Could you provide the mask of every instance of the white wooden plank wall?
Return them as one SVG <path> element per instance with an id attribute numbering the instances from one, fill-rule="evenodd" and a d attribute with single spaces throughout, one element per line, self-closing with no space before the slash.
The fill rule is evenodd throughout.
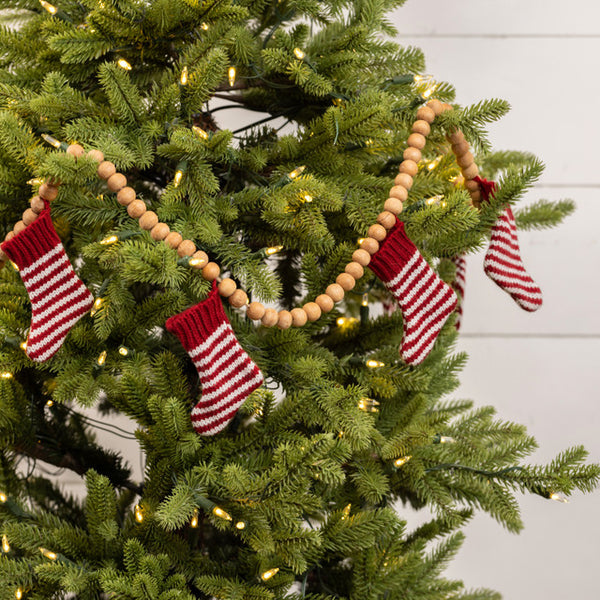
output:
<path id="1" fill-rule="evenodd" d="M 541 446 L 533 459 L 543 463 L 570 445 L 584 443 L 597 463 L 600 459 L 600 420 L 598 406 L 600 343 L 600 315 L 598 308 L 600 257 L 597 232 L 600 219 L 600 180 L 597 145 L 600 129 L 596 100 L 600 91 L 600 5 L 587 1 L 523 0 L 409 0 L 392 17 L 399 30 L 401 43 L 422 47 L 427 60 L 427 72 L 456 86 L 458 103 L 466 105 L 485 98 L 506 98 L 513 107 L 508 116 L 490 128 L 494 148 L 532 151 L 547 164 L 546 173 L 525 200 L 573 198 L 578 211 L 556 230 L 519 234 L 525 265 L 544 292 L 544 306 L 534 315 L 523 311 L 482 272 L 483 255 L 469 257 L 461 347 L 471 355 L 456 396 L 473 398 L 477 405 L 495 405 L 500 417 L 526 424 Z M 446 573 L 451 577 L 463 579 L 472 587 L 487 586 L 502 592 L 505 599 L 556 600 L 573 597 L 589 600 L 600 597 L 600 584 L 596 572 L 600 551 L 600 494 L 574 497 L 569 505 L 531 497 L 522 498 L 525 531 L 517 536 L 508 533 L 488 517 L 477 517 L 467 529 L 467 542 Z"/>

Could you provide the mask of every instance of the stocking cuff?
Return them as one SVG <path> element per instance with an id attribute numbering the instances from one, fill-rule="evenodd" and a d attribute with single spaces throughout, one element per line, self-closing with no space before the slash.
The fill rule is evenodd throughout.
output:
<path id="1" fill-rule="evenodd" d="M 166 329 L 178 337 L 186 351 L 190 352 L 215 331 L 220 324 L 229 323 L 217 290 L 216 282 L 213 281 L 212 289 L 207 298 L 203 301 L 177 315 L 170 317 L 166 322 Z"/>
<path id="2" fill-rule="evenodd" d="M 404 228 L 404 223 L 397 219 L 396 223 L 388 233 L 387 237 L 380 244 L 380 248 L 372 257 L 369 266 L 374 273 L 384 282 L 392 280 L 404 267 L 417 250 L 416 247 L 406 234 Z"/>
<path id="3" fill-rule="evenodd" d="M 481 196 L 481 201 L 488 201 L 493 194 L 497 186 L 497 185 L 494 181 L 490 181 L 480 177 L 476 176 L 474 179 L 479 185 Z"/>
<path id="4" fill-rule="evenodd" d="M 20 270 L 29 266 L 55 247 L 60 244 L 60 240 L 55 231 L 50 215 L 50 210 L 47 208 L 41 212 L 36 220 L 11 239 L 2 243 L 1 249 L 12 261 L 16 263 Z"/>

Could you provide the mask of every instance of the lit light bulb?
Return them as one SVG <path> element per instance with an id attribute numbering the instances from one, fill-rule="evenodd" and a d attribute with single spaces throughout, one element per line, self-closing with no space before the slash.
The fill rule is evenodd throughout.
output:
<path id="1" fill-rule="evenodd" d="M 0 503 L 5 503 L 8 499 L 5 493 L 0 492 Z"/>
<path id="2" fill-rule="evenodd" d="M 406 463 L 413 457 L 409 455 L 408 456 L 404 456 L 399 458 L 394 461 L 394 466 L 396 467 L 400 467 L 406 464 Z"/>
<path id="3" fill-rule="evenodd" d="M 360 399 L 358 406 L 359 409 L 365 412 L 379 412 L 379 409 L 377 407 L 380 403 L 376 400 L 369 398 L 365 397 Z"/>
<path id="4" fill-rule="evenodd" d="M 344 509 L 343 508 L 343 513 L 341 519 L 342 520 L 347 520 L 350 515 L 352 505 L 351 504 L 346 505 Z"/>
<path id="5" fill-rule="evenodd" d="M 425 203 L 429 206 L 431 206 L 435 204 L 438 204 L 443 200 L 444 196 L 442 195 L 437 195 L 426 199 Z"/>
<path id="6" fill-rule="evenodd" d="M 41 134 L 41 136 L 45 141 L 51 145 L 56 148 L 60 148 L 61 144 L 61 142 L 52 136 L 51 136 L 47 134 Z"/>
<path id="7" fill-rule="evenodd" d="M 365 240 L 367 238 L 362 237 L 357 240 L 357 244 L 360 246 Z"/>
<path id="8" fill-rule="evenodd" d="M 44 179 L 40 178 L 34 178 L 27 181 L 28 184 L 33 186 L 40 185 L 43 183 L 44 183 Z"/>
<path id="9" fill-rule="evenodd" d="M 374 140 L 370 138 L 364 142 L 365 147 L 369 147 L 373 145 L 374 144 Z"/>
<path id="10" fill-rule="evenodd" d="M 289 179 L 294 179 L 300 175 L 307 168 L 305 167 L 307 166 L 303 165 L 296 168 L 288 174 Z"/>
<path id="11" fill-rule="evenodd" d="M 135 520 L 139 523 L 143 522 L 144 518 L 143 512 L 139 504 L 136 504 L 134 508 L 134 512 Z"/>
<path id="12" fill-rule="evenodd" d="M 552 500 L 563 503 L 569 503 L 568 499 L 563 496 L 560 494 L 553 492 L 547 497 Z"/>
<path id="13" fill-rule="evenodd" d="M 279 252 L 283 249 L 283 248 L 282 244 L 278 246 L 268 247 L 265 251 L 266 256 L 270 256 Z"/>
<path id="14" fill-rule="evenodd" d="M 102 245 L 110 245 L 115 243 L 119 241 L 119 239 L 117 235 L 112 235 L 102 239 L 99 243 Z"/>
<path id="15" fill-rule="evenodd" d="M 336 320 L 336 324 L 340 327 L 343 328 L 347 328 L 352 326 L 357 323 L 358 323 L 358 319 L 357 319 L 353 317 L 345 318 L 347 317 L 340 317 Z"/>
<path id="16" fill-rule="evenodd" d="M 123 58 L 119 58 L 117 62 L 118 66 L 127 71 L 132 70 L 132 66 L 127 60 Z"/>
<path id="17" fill-rule="evenodd" d="M 50 399 L 46 401 L 45 406 L 48 407 L 52 407 L 54 405 L 54 401 L 51 399 Z"/>
<path id="18" fill-rule="evenodd" d="M 299 48 L 294 48 L 293 52 L 297 59 L 301 60 L 305 57 L 305 53 Z"/>
<path id="19" fill-rule="evenodd" d="M 8 541 L 6 534 L 5 533 L 2 537 L 2 551 L 5 553 L 9 553 L 10 551 L 10 545 Z"/>
<path id="20" fill-rule="evenodd" d="M 443 157 L 439 156 L 438 157 L 431 161 L 427 164 L 427 168 L 429 171 L 433 171 L 440 163 L 442 158 Z"/>
<path id="21" fill-rule="evenodd" d="M 178 187 L 183 177 L 183 171 L 180 169 L 178 169 L 175 174 L 173 181 L 174 187 Z"/>
<path id="22" fill-rule="evenodd" d="M 236 71 L 235 67 L 231 66 L 228 70 L 228 79 L 230 87 L 233 87 L 235 83 L 236 77 Z"/>
<path id="23" fill-rule="evenodd" d="M 448 443 L 455 443 L 456 441 L 453 437 L 449 436 L 440 436 L 439 439 L 439 443 L 443 444 Z"/>
<path id="24" fill-rule="evenodd" d="M 301 197 L 303 197 L 303 201 L 309 203 L 313 202 L 313 198 L 310 194 L 306 193 Z"/>
<path id="25" fill-rule="evenodd" d="M 14 375 L 10 372 L 0 372 L 0 378 L 5 379 L 11 379 L 13 376 Z"/>
<path id="26" fill-rule="evenodd" d="M 197 509 L 194 509 L 193 515 L 190 523 L 190 527 L 195 528 L 197 528 L 199 523 L 199 519 L 198 518 L 199 514 Z"/>
<path id="27" fill-rule="evenodd" d="M 246 525 L 247 524 L 243 521 L 239 521 L 235 523 L 235 525 L 236 529 L 241 530 L 245 529 Z"/>
<path id="28" fill-rule="evenodd" d="M 218 517 L 225 520 L 230 521 L 232 520 L 232 517 L 225 511 L 216 505 L 212 510 L 213 514 Z"/>
<path id="29" fill-rule="evenodd" d="M 121 356 L 126 356 L 130 353 L 129 352 L 128 348 L 124 346 L 120 346 L 118 350 L 118 351 Z"/>
<path id="30" fill-rule="evenodd" d="M 338 107 L 342 105 L 342 100 L 339 98 L 334 98 L 332 101 L 333 105 L 337 107 Z"/>
<path id="31" fill-rule="evenodd" d="M 368 359 L 365 363 L 367 367 L 372 368 L 379 368 L 385 366 L 385 363 L 382 362 L 377 360 L 372 359 Z"/>
<path id="32" fill-rule="evenodd" d="M 25 340 L 21 342 L 20 345 L 19 345 L 22 350 L 25 351 L 27 350 L 27 346 L 28 340 Z"/>
<path id="33" fill-rule="evenodd" d="M 270 579 L 279 572 L 279 568 L 273 568 L 266 571 L 261 574 L 261 578 L 264 582 Z"/>
<path id="34" fill-rule="evenodd" d="M 209 26 L 206 22 L 202 22 L 200 27 L 201 27 L 202 30 L 207 31 L 209 28 Z"/>
<path id="35" fill-rule="evenodd" d="M 104 365 L 107 357 L 107 351 L 105 350 L 103 350 L 97 359 L 97 364 L 100 366 Z"/>
<path id="36" fill-rule="evenodd" d="M 197 266 L 202 264 L 203 263 L 202 259 L 198 258 L 190 258 L 188 262 L 188 265 L 191 266 Z"/>
<path id="37" fill-rule="evenodd" d="M 414 75 L 413 79 L 415 83 L 425 83 L 429 82 L 433 80 L 433 76 L 428 74 L 424 74 L 426 75 Z"/>
<path id="38" fill-rule="evenodd" d="M 11 265 L 15 271 L 19 271 L 19 267 L 18 266 L 14 261 L 11 260 L 9 261 Z"/>
<path id="39" fill-rule="evenodd" d="M 180 79 L 180 84 L 183 85 L 187 85 L 188 81 L 188 70 L 187 66 L 184 66 L 181 72 Z"/>
<path id="40" fill-rule="evenodd" d="M 96 314 L 103 304 L 104 303 L 104 299 L 99 297 L 95 299 L 93 306 L 90 312 L 90 316 L 92 316 L 92 317 Z"/>
<path id="41" fill-rule="evenodd" d="M 207 132 L 203 129 L 199 127 L 194 125 L 193 127 L 192 125 L 192 131 L 202 139 L 206 140 L 209 136 Z"/>
<path id="42" fill-rule="evenodd" d="M 23 597 L 23 592 L 22 588 L 19 587 L 15 592 L 15 596 L 16 600 L 21 600 Z"/>
<path id="43" fill-rule="evenodd" d="M 52 15 L 55 15 L 58 11 L 57 7 L 44 0 L 39 0 L 41 5 L 46 11 Z"/>
<path id="44" fill-rule="evenodd" d="M 361 305 L 365 307 L 368 306 L 368 293 L 364 293 L 362 297 Z"/>
<path id="45" fill-rule="evenodd" d="M 59 557 L 56 553 L 46 549 L 42 547 L 39 548 L 39 549 L 42 555 L 50 560 L 55 560 Z"/>

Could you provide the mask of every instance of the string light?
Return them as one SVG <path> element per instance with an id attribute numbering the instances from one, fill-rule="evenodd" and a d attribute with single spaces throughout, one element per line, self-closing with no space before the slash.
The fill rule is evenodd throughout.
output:
<path id="1" fill-rule="evenodd" d="M 336 324 L 341 328 L 345 328 L 343 329 L 350 327 L 359 322 L 360 321 L 356 318 L 352 317 L 347 318 L 345 317 L 340 317 L 336 320 Z"/>
<path id="2" fill-rule="evenodd" d="M 293 52 L 297 59 L 301 60 L 305 57 L 305 53 L 299 48 L 294 48 Z"/>
<path id="3" fill-rule="evenodd" d="M 198 526 L 199 522 L 198 516 L 199 517 L 198 509 L 194 509 L 193 515 L 190 523 L 190 527 L 195 528 L 199 527 Z"/>
<path id="4" fill-rule="evenodd" d="M 23 340 L 19 345 L 20 348 L 24 351 L 28 350 L 27 349 L 27 340 Z"/>
<path id="5" fill-rule="evenodd" d="M 10 372 L 0 372 L 0 378 L 5 379 L 11 379 L 13 376 L 14 375 Z"/>
<path id="6" fill-rule="evenodd" d="M 191 266 L 197 266 L 203 263 L 203 260 L 199 258 L 190 258 L 188 262 L 188 265 Z"/>
<path id="7" fill-rule="evenodd" d="M 364 242 L 366 238 L 359 238 L 357 241 L 357 243 L 359 246 Z"/>
<path id="8" fill-rule="evenodd" d="M 19 587 L 15 592 L 15 596 L 16 600 L 21 600 L 23 596 L 23 592 L 22 588 Z"/>
<path id="9" fill-rule="evenodd" d="M 342 105 L 342 100 L 339 98 L 334 98 L 332 102 L 334 106 L 338 107 Z"/>
<path id="10" fill-rule="evenodd" d="M 438 157 L 433 160 L 432 160 L 427 164 L 427 168 L 429 171 L 433 171 L 440 163 L 442 159 L 442 156 L 438 156 Z"/>
<path id="11" fill-rule="evenodd" d="M 188 70 L 187 66 L 184 66 L 181 72 L 180 80 L 180 84 L 185 86 L 188 82 Z"/>
<path id="12" fill-rule="evenodd" d="M 264 252 L 265 252 L 266 256 L 270 256 L 279 252 L 285 247 L 281 245 L 278 246 L 274 246 L 266 248 Z"/>
<path id="13" fill-rule="evenodd" d="M 44 0 L 39 0 L 39 1 L 41 5 L 46 11 L 52 15 L 55 15 L 58 11 L 57 7 Z"/>
<path id="14" fill-rule="evenodd" d="M 302 196 L 304 202 L 309 203 L 313 202 L 313 198 L 310 194 L 306 193 Z"/>
<path id="15" fill-rule="evenodd" d="M 305 167 L 307 166 L 303 165 L 296 168 L 288 174 L 289 179 L 294 179 L 304 172 L 303 171 L 307 168 Z"/>
<path id="16" fill-rule="evenodd" d="M 239 521 L 235 523 L 235 525 L 236 529 L 241 530 L 245 529 L 246 525 L 247 524 L 243 521 Z"/>
<path id="17" fill-rule="evenodd" d="M 97 363 L 99 366 L 103 366 L 105 363 L 107 356 L 107 351 L 105 350 L 103 350 L 97 359 Z"/>
<path id="18" fill-rule="evenodd" d="M 270 579 L 279 572 L 279 568 L 273 568 L 266 571 L 261 574 L 261 578 L 264 582 Z"/>
<path id="19" fill-rule="evenodd" d="M 9 553 L 10 551 L 10 545 L 7 537 L 5 533 L 2 537 L 2 549 L 3 553 Z"/>
<path id="20" fill-rule="evenodd" d="M 44 183 L 44 179 L 40 178 L 34 178 L 27 181 L 28 184 L 33 186 L 40 185 L 43 183 Z"/>
<path id="21" fill-rule="evenodd" d="M 408 456 L 404 456 L 399 458 L 394 461 L 394 466 L 396 467 L 400 467 L 406 464 L 406 463 L 413 457 L 409 455 Z"/>
<path id="22" fill-rule="evenodd" d="M 370 138 L 364 142 L 365 147 L 369 147 L 373 145 L 374 144 L 374 140 Z"/>
<path id="23" fill-rule="evenodd" d="M 369 398 L 365 397 L 360 399 L 358 406 L 359 409 L 365 412 L 379 412 L 379 409 L 376 407 L 381 404 L 376 400 Z"/>
<path id="24" fill-rule="evenodd" d="M 54 405 L 54 401 L 51 399 L 50 399 L 46 401 L 45 406 L 48 407 L 52 407 Z"/>
<path id="25" fill-rule="evenodd" d="M 194 125 L 193 127 L 192 125 L 192 131 L 199 137 L 204 140 L 208 139 L 209 136 L 207 132 L 203 129 L 199 127 Z"/>
<path id="26" fill-rule="evenodd" d="M 61 142 L 52 136 L 49 135 L 44 133 L 45 134 L 41 134 L 41 137 L 49 144 L 56 148 L 60 148 L 61 146 Z"/>
<path id="27" fill-rule="evenodd" d="M 119 241 L 119 239 L 117 235 L 112 235 L 102 239 L 99 243 L 102 245 L 111 245 Z"/>
<path id="28" fill-rule="evenodd" d="M 120 346 L 118 350 L 118 351 L 121 356 L 126 356 L 130 353 L 129 352 L 128 348 L 124 346 Z"/>
<path id="29" fill-rule="evenodd" d="M 442 444 L 449 443 L 455 443 L 456 441 L 453 437 L 449 436 L 439 436 L 439 437 L 436 441 L 436 443 L 440 443 Z"/>
<path id="30" fill-rule="evenodd" d="M 175 174 L 174 177 L 173 181 L 174 187 L 178 187 L 183 177 L 183 171 L 180 169 L 178 169 Z"/>
<path id="31" fill-rule="evenodd" d="M 228 521 L 232 521 L 232 517 L 225 511 L 216 505 L 212 510 L 212 513 L 216 516 L 220 518 Z"/>
<path id="32" fill-rule="evenodd" d="M 10 260 L 10 263 L 13 268 L 15 271 L 19 271 L 19 267 L 18 266 L 14 261 Z"/>
<path id="33" fill-rule="evenodd" d="M 134 513 L 135 519 L 138 523 L 142 523 L 144 519 L 144 517 L 143 512 L 139 504 L 136 504 L 134 508 Z"/>
<path id="34" fill-rule="evenodd" d="M 549 499 L 562 503 L 569 503 L 568 499 L 557 493 L 553 492 L 548 495 Z"/>
<path id="35" fill-rule="evenodd" d="M 8 499 L 5 493 L 1 492 L 0 493 L 0 503 L 5 503 Z"/>
<path id="36" fill-rule="evenodd" d="M 350 515 L 352 505 L 351 504 L 346 505 L 342 512 L 342 515 L 341 520 L 347 520 Z"/>
<path id="37" fill-rule="evenodd" d="M 370 359 L 365 362 L 367 367 L 372 368 L 377 368 L 384 367 L 385 365 L 386 364 L 378 360 Z"/>
<path id="38" fill-rule="evenodd" d="M 362 296 L 362 298 L 361 305 L 364 307 L 368 306 L 368 293 L 364 293 Z"/>
<path id="39" fill-rule="evenodd" d="M 435 204 L 438 204 L 443 200 L 444 196 L 442 195 L 436 195 L 425 200 L 425 203 L 429 206 L 431 206 Z"/>
<path id="40" fill-rule="evenodd" d="M 230 87 L 233 87 L 235 83 L 236 77 L 236 71 L 235 67 L 231 66 L 228 70 L 228 79 Z"/>
<path id="41" fill-rule="evenodd" d="M 201 27 L 202 30 L 207 31 L 209 28 L 209 26 L 206 22 L 202 22 L 200 27 Z"/>
<path id="42" fill-rule="evenodd" d="M 127 60 L 123 58 L 119 58 L 117 61 L 118 66 L 127 71 L 132 70 L 132 66 Z"/>
<path id="43" fill-rule="evenodd" d="M 90 312 L 90 316 L 92 316 L 92 317 L 96 314 L 103 304 L 104 303 L 104 299 L 99 297 L 95 299 L 93 306 Z"/>
<path id="44" fill-rule="evenodd" d="M 427 74 L 423 75 L 414 75 L 413 80 L 416 84 L 423 83 L 428 83 L 432 81 L 434 76 Z"/>
<path id="45" fill-rule="evenodd" d="M 56 553 L 46 549 L 42 547 L 39 548 L 39 549 L 42 555 L 52 561 L 57 560 L 58 556 Z"/>

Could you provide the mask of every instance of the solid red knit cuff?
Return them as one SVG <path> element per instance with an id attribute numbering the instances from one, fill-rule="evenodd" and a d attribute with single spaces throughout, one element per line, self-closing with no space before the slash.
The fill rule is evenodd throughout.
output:
<path id="1" fill-rule="evenodd" d="M 225 313 L 218 292 L 216 282 L 213 280 L 212 289 L 207 298 L 203 301 L 177 315 L 169 318 L 166 322 L 166 329 L 176 335 L 188 352 L 194 349 L 215 331 L 219 325 L 229 322 Z"/>
<path id="2" fill-rule="evenodd" d="M 60 240 L 55 231 L 50 215 L 50 211 L 47 207 L 40 214 L 36 220 L 15 236 L 1 245 L 1 249 L 12 261 L 16 263 L 20 270 L 27 267 L 43 256 L 59 244 Z"/>
<path id="3" fill-rule="evenodd" d="M 389 281 L 393 279 L 406 264 L 418 249 L 407 236 L 404 227 L 404 223 L 397 219 L 396 223 L 388 233 L 387 237 L 380 243 L 380 248 L 372 257 L 369 266 L 374 273 L 383 281 Z"/>

